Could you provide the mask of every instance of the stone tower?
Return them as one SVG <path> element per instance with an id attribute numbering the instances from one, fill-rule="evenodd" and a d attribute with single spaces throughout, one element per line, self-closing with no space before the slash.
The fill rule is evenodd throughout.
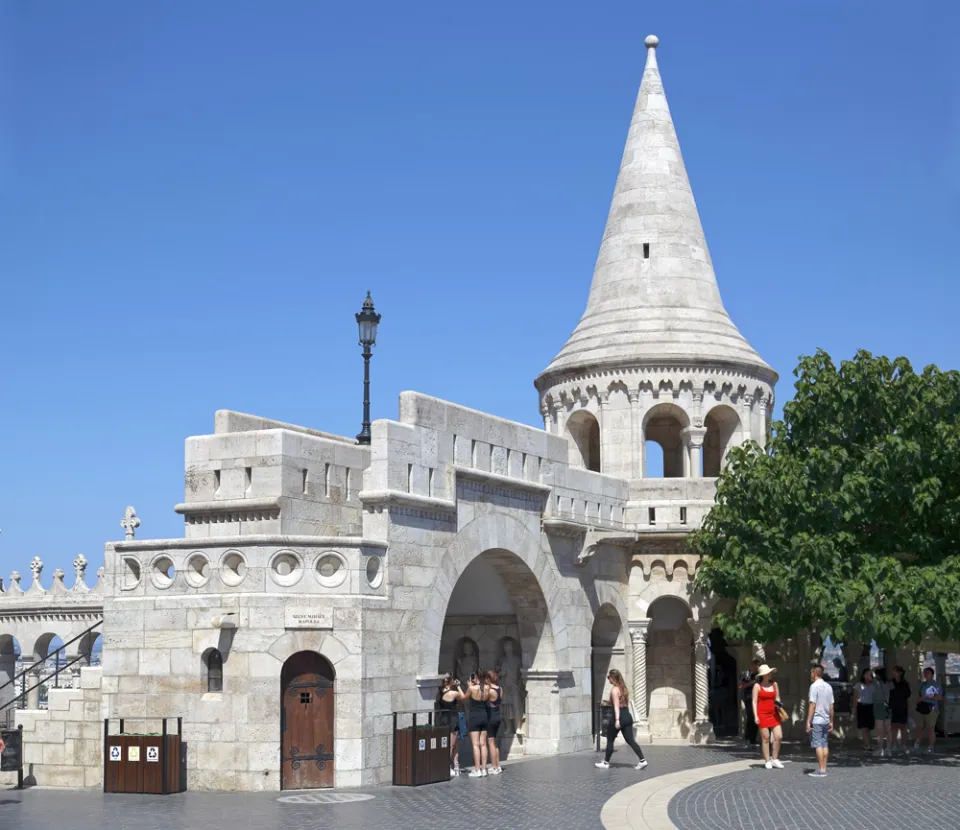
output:
<path id="1" fill-rule="evenodd" d="M 729 447 L 751 438 L 763 443 L 777 375 L 741 335 L 724 308 L 661 79 L 656 56 L 658 37 L 646 37 L 647 58 L 586 306 L 577 327 L 549 366 L 535 381 L 547 431 L 570 439 L 571 464 L 630 480 L 647 478 L 645 442 L 654 441 L 663 449 L 663 477 L 716 477 Z"/>

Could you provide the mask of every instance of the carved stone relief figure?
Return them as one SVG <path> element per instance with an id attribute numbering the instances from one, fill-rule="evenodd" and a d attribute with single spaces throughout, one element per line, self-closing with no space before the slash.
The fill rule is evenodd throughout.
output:
<path id="1" fill-rule="evenodd" d="M 524 698 L 521 671 L 522 665 L 519 649 L 512 637 L 506 637 L 501 642 L 502 651 L 497 667 L 503 694 L 502 716 L 505 727 L 505 735 L 522 734 L 522 726 L 524 711 Z"/>
<path id="2" fill-rule="evenodd" d="M 460 652 L 456 658 L 455 675 L 461 682 L 463 688 L 466 689 L 470 675 L 476 673 L 479 665 L 477 651 L 475 643 L 468 638 L 464 638 L 461 642 Z"/>

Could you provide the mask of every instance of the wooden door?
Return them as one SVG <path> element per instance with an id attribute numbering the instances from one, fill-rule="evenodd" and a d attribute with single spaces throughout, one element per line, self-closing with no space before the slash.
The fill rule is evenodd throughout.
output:
<path id="1" fill-rule="evenodd" d="M 281 789 L 301 789 L 334 787 L 334 718 L 335 696 L 333 666 L 324 658 L 315 652 L 299 652 L 288 659 L 283 667 L 281 677 Z"/>

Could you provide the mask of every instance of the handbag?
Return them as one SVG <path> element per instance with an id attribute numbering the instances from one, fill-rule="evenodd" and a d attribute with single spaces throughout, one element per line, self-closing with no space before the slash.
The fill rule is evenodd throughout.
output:
<path id="1" fill-rule="evenodd" d="M 775 704 L 775 712 L 778 719 L 781 724 L 789 720 L 789 714 L 780 700 L 776 700 L 774 706 Z"/>
<path id="2" fill-rule="evenodd" d="M 917 702 L 916 710 L 920 715 L 925 715 L 929 714 L 932 710 L 932 703 L 924 701 Z"/>
<path id="3" fill-rule="evenodd" d="M 601 708 L 601 734 L 605 737 L 609 737 L 614 731 L 614 725 L 613 706 L 605 706 Z"/>

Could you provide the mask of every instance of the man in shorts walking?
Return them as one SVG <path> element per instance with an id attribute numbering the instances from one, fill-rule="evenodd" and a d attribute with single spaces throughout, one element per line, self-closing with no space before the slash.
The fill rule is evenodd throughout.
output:
<path id="1" fill-rule="evenodd" d="M 823 778 L 827 775 L 826 769 L 829 752 L 828 745 L 829 734 L 833 730 L 834 712 L 834 696 L 832 687 L 823 680 L 823 668 L 819 664 L 811 668 L 811 684 L 808 695 L 809 704 L 805 730 L 810 737 L 811 746 L 815 751 L 819 768 L 810 777 Z"/>

